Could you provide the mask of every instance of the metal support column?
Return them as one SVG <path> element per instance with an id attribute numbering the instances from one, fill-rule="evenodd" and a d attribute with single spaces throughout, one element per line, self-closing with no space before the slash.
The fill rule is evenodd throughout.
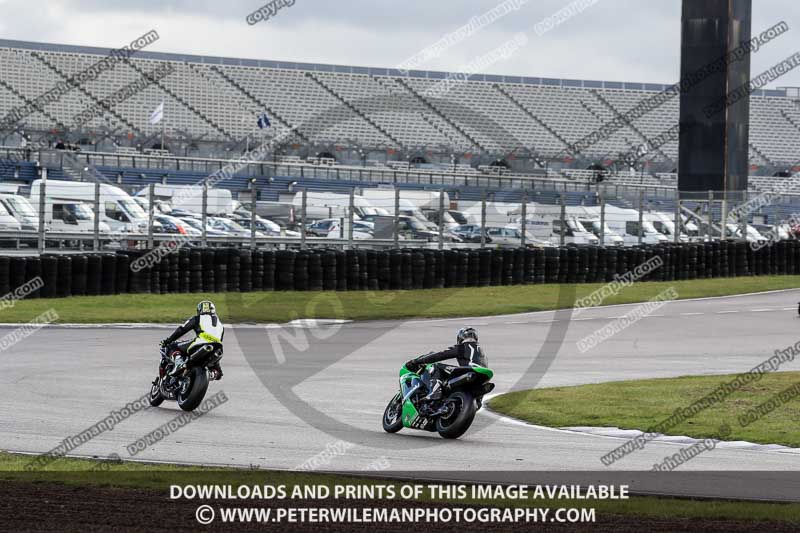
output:
<path id="1" fill-rule="evenodd" d="M 202 191 L 202 207 L 201 211 L 202 237 L 202 245 L 204 248 L 208 246 L 207 235 L 207 219 L 208 197 L 208 185 L 206 181 L 204 181 Z"/>
<path id="2" fill-rule="evenodd" d="M 484 248 L 486 244 L 486 217 L 487 195 L 487 191 L 484 189 L 482 193 L 481 208 L 481 226 L 480 231 L 481 235 L 480 240 L 480 247 Z"/>
<path id="3" fill-rule="evenodd" d="M 438 246 L 439 250 L 443 250 L 444 218 L 444 196 L 445 192 L 443 188 L 440 190 L 438 214 L 439 219 L 438 230 Z"/>
<path id="4" fill-rule="evenodd" d="M 638 210 L 639 208 L 638 227 L 638 245 L 642 246 L 643 240 L 643 233 L 644 235 L 643 226 L 644 202 L 644 190 L 639 190 L 639 203 Z"/>
<path id="5" fill-rule="evenodd" d="M 348 247 L 352 249 L 353 245 L 353 233 L 354 211 L 354 203 L 355 189 L 351 187 L 349 197 L 348 222 L 347 240 L 348 238 Z"/>
<path id="6" fill-rule="evenodd" d="M 45 250 L 45 204 L 47 181 L 47 167 L 42 168 L 42 175 L 39 192 L 39 201 L 38 210 L 39 214 L 38 233 L 38 250 L 41 255 Z"/>
<path id="7" fill-rule="evenodd" d="M 100 182 L 95 182 L 94 197 L 94 210 L 93 233 L 93 251 L 100 251 L 99 231 L 100 217 Z"/>
<path id="8" fill-rule="evenodd" d="M 605 196 L 601 193 L 599 193 L 600 209 L 600 246 L 605 248 L 605 229 L 606 211 L 606 207 Z"/>
<path id="9" fill-rule="evenodd" d="M 147 241 L 148 249 L 152 250 L 154 247 L 154 230 L 153 226 L 154 222 L 154 211 L 155 193 L 154 184 L 150 184 L 148 192 L 148 239 Z"/>
<path id="10" fill-rule="evenodd" d="M 528 197 L 527 192 L 523 193 L 521 209 L 521 246 L 525 247 L 527 243 L 527 211 Z"/>
<path id="11" fill-rule="evenodd" d="M 300 229 L 301 237 L 301 249 L 306 249 L 307 228 L 307 224 L 306 220 L 307 216 L 307 189 L 304 188 L 302 192 L 301 214 L 301 225 Z"/>
<path id="12" fill-rule="evenodd" d="M 393 231 L 394 247 L 399 249 L 399 221 L 400 199 L 400 190 L 397 188 L 395 188 L 394 214 Z"/>

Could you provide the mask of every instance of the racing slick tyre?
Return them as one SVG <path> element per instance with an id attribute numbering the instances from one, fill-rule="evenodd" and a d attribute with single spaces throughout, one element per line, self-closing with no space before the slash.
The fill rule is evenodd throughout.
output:
<path id="1" fill-rule="evenodd" d="M 164 399 L 163 395 L 161 394 L 158 377 L 152 384 L 151 389 L 149 396 L 149 402 L 152 407 L 157 407 L 163 403 Z"/>
<path id="2" fill-rule="evenodd" d="M 452 403 L 453 407 L 448 414 L 440 417 L 436 420 L 436 429 L 441 437 L 449 439 L 456 439 L 465 433 L 471 425 L 474 419 L 477 409 L 476 403 L 474 397 L 470 394 L 466 392 L 456 392 L 449 396 L 444 403 Z"/>
<path id="3" fill-rule="evenodd" d="M 192 411 L 198 407 L 203 400 L 209 384 L 207 371 L 202 367 L 196 367 L 191 369 L 189 376 L 189 384 L 185 393 L 180 390 L 177 392 L 176 397 L 179 407 L 185 411 Z"/>
<path id="4" fill-rule="evenodd" d="M 402 399 L 400 393 L 397 393 L 390 401 L 385 410 L 383 417 L 383 429 L 388 433 L 395 433 L 399 431 L 403 428 L 402 417 Z"/>

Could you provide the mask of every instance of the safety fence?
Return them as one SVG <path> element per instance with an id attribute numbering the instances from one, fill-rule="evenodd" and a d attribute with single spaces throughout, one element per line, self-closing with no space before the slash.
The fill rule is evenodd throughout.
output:
<path id="1" fill-rule="evenodd" d="M 771 246 L 755 249 L 743 242 L 717 241 L 704 243 L 647 245 L 628 248 L 576 247 L 436 250 L 432 249 L 356 250 L 315 249 L 309 250 L 185 249 L 161 256 L 159 262 L 146 261 L 147 251 L 121 251 L 113 253 L 0 257 L 0 293 L 4 294 L 38 277 L 43 278 L 43 286 L 28 297 L 59 297 L 129 293 L 179 293 L 202 292 L 396 290 L 558 283 L 585 283 L 613 281 L 657 257 L 661 266 L 639 278 L 646 281 L 664 281 L 762 275 L 800 274 L 800 244 L 796 241 L 780 241 Z"/>

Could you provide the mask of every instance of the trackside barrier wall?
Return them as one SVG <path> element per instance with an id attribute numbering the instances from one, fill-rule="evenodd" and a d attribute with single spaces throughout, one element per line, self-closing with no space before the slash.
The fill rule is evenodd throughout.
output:
<path id="1" fill-rule="evenodd" d="M 657 256 L 662 259 L 662 266 L 646 276 L 644 281 L 664 281 L 789 274 L 800 274 L 800 241 L 784 241 L 754 251 L 744 242 L 719 241 L 702 243 L 649 245 L 629 248 L 574 247 L 555 248 L 442 250 L 420 249 L 366 250 L 254 250 L 229 248 L 215 249 L 185 248 L 165 256 L 159 263 L 137 272 L 129 266 L 147 251 L 121 251 L 114 253 L 27 256 L 0 256 L 0 294 L 5 294 L 39 276 L 44 280 L 44 286 L 29 296 L 50 298 L 86 295 L 196 293 L 201 292 L 398 290 L 559 283 L 599 283 L 612 281 Z"/>

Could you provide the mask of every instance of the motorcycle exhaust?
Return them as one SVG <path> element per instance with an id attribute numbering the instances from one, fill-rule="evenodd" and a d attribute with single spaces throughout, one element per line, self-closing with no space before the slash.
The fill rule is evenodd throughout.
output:
<path id="1" fill-rule="evenodd" d="M 214 351 L 214 346 L 210 345 L 211 344 L 206 344 L 201 347 L 191 355 L 187 363 L 187 367 L 188 366 L 207 354 Z"/>

